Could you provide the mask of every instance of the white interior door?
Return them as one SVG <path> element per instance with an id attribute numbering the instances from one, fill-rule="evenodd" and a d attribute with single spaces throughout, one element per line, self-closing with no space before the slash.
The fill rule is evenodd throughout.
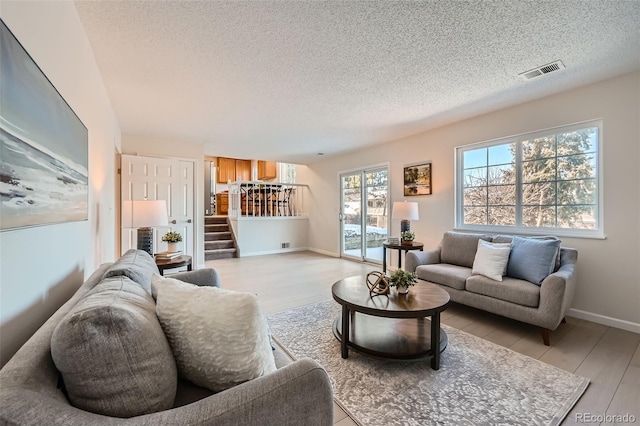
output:
<path id="1" fill-rule="evenodd" d="M 169 224 L 165 227 L 154 228 L 154 253 L 168 250 L 167 243 L 162 241 L 162 236 L 170 230 L 181 233 L 183 239 L 180 249 L 186 254 L 194 256 L 194 162 L 180 160 L 126 155 L 122 155 L 121 167 L 121 206 L 125 205 L 124 201 L 148 200 L 166 200 L 168 210 Z M 121 231 L 121 252 L 137 247 L 137 229 L 124 227 Z M 122 224 L 132 223 L 126 219 L 130 212 L 121 211 Z"/>

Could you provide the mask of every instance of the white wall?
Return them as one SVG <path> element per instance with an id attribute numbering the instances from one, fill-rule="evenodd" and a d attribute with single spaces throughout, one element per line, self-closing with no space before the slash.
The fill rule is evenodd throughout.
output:
<path id="1" fill-rule="evenodd" d="M 299 181 L 310 185 L 310 207 L 309 246 L 317 251 L 338 255 L 340 245 L 338 216 L 339 200 L 339 171 L 390 161 L 390 195 L 393 201 L 403 200 L 402 183 L 403 166 L 423 160 L 432 162 L 433 195 L 406 198 L 419 203 L 420 220 L 411 222 L 417 240 L 424 242 L 427 248 L 436 247 L 443 233 L 454 227 L 454 147 L 602 117 L 604 124 L 603 136 L 604 218 L 605 240 L 564 238 L 563 245 L 577 248 L 579 252 L 578 267 L 579 281 L 573 304 L 572 315 L 640 332 L 640 169 L 639 165 L 640 153 L 640 71 L 609 80 L 459 122 L 386 144 L 336 157 L 331 157 L 298 169 Z M 392 221 L 392 234 L 399 234 L 399 221 Z"/>
<path id="2" fill-rule="evenodd" d="M 112 109 L 90 47 L 73 2 L 51 2 L 43 1 L 23 2 L 1 1 L 0 14 L 3 20 L 88 129 L 89 145 L 89 221 L 50 225 L 18 230 L 8 230 L 0 233 L 0 332 L 1 338 L 0 365 L 4 365 L 15 352 L 48 317 L 73 294 L 83 281 L 101 263 L 115 260 L 115 151 L 120 147 L 120 129 Z"/>
<path id="3" fill-rule="evenodd" d="M 240 257 L 289 252 L 303 250 L 307 249 L 308 243 L 307 233 L 308 227 L 308 221 L 307 217 L 279 217 L 261 218 L 251 218 L 231 219 L 231 223 L 240 249 Z M 282 248 L 282 243 L 289 243 L 289 248 Z"/>
<path id="4" fill-rule="evenodd" d="M 125 154 L 153 157 L 178 158 L 183 159 L 194 160 L 194 195 L 195 199 L 194 212 L 194 239 L 195 249 L 194 268 L 204 268 L 204 170 L 204 144 L 180 141 L 122 133 L 122 153 Z"/>

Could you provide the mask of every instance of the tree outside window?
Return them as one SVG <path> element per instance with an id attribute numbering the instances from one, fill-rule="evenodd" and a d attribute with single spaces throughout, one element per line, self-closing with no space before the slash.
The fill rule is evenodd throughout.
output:
<path id="1" fill-rule="evenodd" d="M 600 123 L 582 128 L 561 129 L 546 135 L 523 136 L 486 144 L 480 148 L 464 147 L 458 149 L 458 169 L 461 176 L 458 188 L 458 225 L 483 228 L 498 227 L 509 227 L 531 230 L 541 229 L 598 230 L 599 199 L 598 188 L 598 141 Z"/>

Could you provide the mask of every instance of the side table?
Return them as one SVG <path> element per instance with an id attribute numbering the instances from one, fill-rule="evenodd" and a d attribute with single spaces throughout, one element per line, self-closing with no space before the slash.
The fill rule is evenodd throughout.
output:
<path id="1" fill-rule="evenodd" d="M 188 271 L 192 271 L 192 257 L 188 255 L 183 255 L 170 259 L 160 259 L 156 258 L 156 264 L 159 270 L 160 274 L 164 276 L 164 271 L 167 269 L 172 269 L 181 267 L 186 266 Z"/>
<path id="2" fill-rule="evenodd" d="M 423 251 L 424 245 L 423 243 L 413 241 L 408 244 L 391 244 L 387 242 L 383 243 L 383 272 L 386 273 L 387 263 L 387 249 L 398 250 L 398 268 L 401 268 L 402 262 L 402 251 L 406 253 L 411 250 L 418 250 Z"/>

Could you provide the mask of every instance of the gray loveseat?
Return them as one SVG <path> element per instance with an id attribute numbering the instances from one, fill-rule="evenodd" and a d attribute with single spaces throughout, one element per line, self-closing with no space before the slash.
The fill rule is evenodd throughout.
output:
<path id="1" fill-rule="evenodd" d="M 417 278 L 432 283 L 440 285 L 449 293 L 452 301 L 490 312 L 540 327 L 545 345 L 549 345 L 549 331 L 555 330 L 564 319 L 573 299 L 576 283 L 576 274 L 577 250 L 569 248 L 561 247 L 552 273 L 545 278 L 539 285 L 522 279 L 504 276 L 502 282 L 496 281 L 481 275 L 472 275 L 472 268 L 479 240 L 504 243 L 511 242 L 512 236 L 484 235 L 454 232 L 446 232 L 439 246 L 434 251 L 410 252 L 406 254 L 406 270 L 416 273 Z"/>
<path id="2" fill-rule="evenodd" d="M 173 389 L 177 389 L 175 397 L 171 396 L 169 408 L 132 417 L 102 415 L 71 406 L 69 387 L 63 385 L 66 376 L 58 371 L 56 365 L 70 365 L 69 374 L 74 374 L 74 359 L 61 360 L 52 356 L 52 337 L 56 328 L 76 306 L 86 306 L 88 298 L 95 297 L 91 303 L 113 303 L 117 300 L 129 298 L 131 302 L 119 315 L 127 321 L 146 321 L 158 330 L 159 324 L 155 325 L 155 303 L 148 291 L 152 273 L 159 273 L 150 255 L 132 249 L 114 264 L 104 264 L 93 273 L 68 302 L 61 307 L 25 344 L 0 371 L 0 424 L 6 425 L 256 425 L 331 425 L 333 421 L 333 397 L 330 381 L 324 369 L 313 360 L 304 359 L 293 362 L 278 348 L 274 352 L 277 371 L 260 377 L 215 394 L 178 378 L 174 362 L 152 366 L 146 377 L 103 377 L 102 380 L 131 380 L 138 386 L 147 386 L 147 391 L 142 395 L 126 386 L 108 396 L 117 402 L 116 408 L 146 403 L 162 383 L 153 376 L 175 374 Z M 171 275 L 179 280 L 202 286 L 220 286 L 217 274 L 212 268 Z M 145 332 L 138 341 L 121 348 L 125 356 L 137 348 L 151 348 L 158 343 L 164 344 L 161 328 L 160 335 Z M 105 372 L 123 372 L 122 365 L 106 365 L 118 359 L 118 348 L 104 349 L 95 356 L 105 356 Z M 86 396 L 93 395 L 92 381 L 90 376 L 85 382 L 87 386 Z M 94 338 L 104 339 L 114 321 Z M 94 294 L 101 288 L 107 292 L 96 299 Z M 155 350 L 143 364 L 156 357 Z"/>

